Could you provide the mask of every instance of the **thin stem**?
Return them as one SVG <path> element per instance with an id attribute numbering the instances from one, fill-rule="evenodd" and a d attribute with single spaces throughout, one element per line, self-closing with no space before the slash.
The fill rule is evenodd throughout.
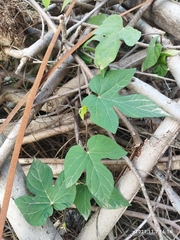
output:
<path id="1" fill-rule="evenodd" d="M 130 132 L 131 135 L 134 141 L 134 146 L 135 148 L 140 146 L 142 143 L 142 141 L 138 133 L 138 132 L 133 126 L 123 113 L 119 111 L 115 106 L 114 109 L 118 116 L 123 122 Z"/>

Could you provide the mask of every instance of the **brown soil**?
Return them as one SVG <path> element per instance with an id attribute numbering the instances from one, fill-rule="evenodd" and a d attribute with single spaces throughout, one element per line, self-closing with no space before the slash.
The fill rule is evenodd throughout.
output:
<path id="1" fill-rule="evenodd" d="M 23 44 L 25 38 L 24 31 L 27 27 L 33 23 L 37 15 L 35 11 L 31 9 L 29 4 L 22 0 L 12 0 L 8 1 L 0 0 L 0 14 L 1 18 L 0 25 L 0 46 L 12 46 L 18 48 L 22 48 Z M 4 54 L 1 49 L 0 54 L 0 60 L 7 60 L 8 56 Z"/>

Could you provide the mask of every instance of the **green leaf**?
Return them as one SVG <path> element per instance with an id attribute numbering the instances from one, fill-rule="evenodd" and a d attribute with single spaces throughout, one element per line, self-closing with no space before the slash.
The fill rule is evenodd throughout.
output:
<path id="1" fill-rule="evenodd" d="M 160 56 L 157 62 L 157 64 L 160 64 L 167 65 L 167 62 L 166 57 L 168 57 L 164 54 L 160 54 Z"/>
<path id="2" fill-rule="evenodd" d="M 132 46 L 139 40 L 139 39 L 141 35 L 141 33 L 137 30 L 129 26 L 125 26 L 127 27 L 123 28 L 119 34 L 120 39 L 124 41 L 127 44 L 125 45 Z"/>
<path id="3" fill-rule="evenodd" d="M 47 189 L 52 187 L 53 174 L 51 168 L 50 168 L 45 164 L 44 164 L 40 161 L 36 159 L 34 159 L 34 160 L 29 171 L 27 176 L 26 181 L 27 186 L 31 193 L 33 193 L 35 196 L 36 194 L 39 196 L 46 196 L 46 193 Z"/>
<path id="4" fill-rule="evenodd" d="M 108 17 L 104 20 L 102 25 L 97 28 L 94 33 L 96 35 L 101 35 L 99 36 L 108 35 L 115 35 L 115 33 L 118 34 L 118 32 L 117 31 L 122 29 L 123 27 L 123 23 L 122 19 L 119 15 L 113 14 L 115 15 L 112 15 Z"/>
<path id="5" fill-rule="evenodd" d="M 113 177 L 111 173 L 102 163 L 94 161 L 89 161 L 87 165 L 86 174 L 87 175 L 86 182 L 88 188 L 92 195 L 101 201 L 105 202 L 109 201 L 109 199 L 111 195 L 113 189 L 114 183 Z"/>
<path id="6" fill-rule="evenodd" d="M 104 78 L 102 78 L 100 74 L 95 76 L 90 82 L 90 87 L 92 91 L 98 95 L 97 97 L 93 94 L 92 94 L 85 98 L 82 102 L 82 104 L 87 106 L 91 114 L 91 120 L 96 124 L 114 133 L 116 132 L 118 125 L 118 118 L 113 108 L 116 104 L 115 103 L 119 102 L 120 105 L 121 96 L 118 93 L 119 90 L 129 84 L 135 72 L 135 69 L 127 69 L 129 70 L 124 69 L 126 70 L 108 71 Z"/>
<path id="7" fill-rule="evenodd" d="M 114 159 L 118 159 L 127 153 L 117 144 L 111 139 L 105 136 L 101 135 L 95 135 L 88 140 L 87 147 L 88 150 L 86 152 L 80 145 L 71 147 L 67 154 L 65 158 L 64 168 L 66 187 L 70 187 L 77 182 L 83 172 L 86 171 L 86 183 L 88 188 L 92 195 L 101 201 L 107 202 L 110 197 L 114 187 L 114 181 L 111 172 L 99 161 L 104 158 Z"/>
<path id="8" fill-rule="evenodd" d="M 167 64 L 163 64 L 159 63 L 160 64 L 156 64 L 153 70 L 154 75 L 155 74 L 159 74 L 157 75 L 164 77 L 167 73 L 168 71 Z"/>
<path id="9" fill-rule="evenodd" d="M 90 51 L 94 53 L 95 52 L 95 48 L 91 46 L 88 46 L 89 43 L 93 41 L 102 41 L 103 40 L 103 36 L 95 35 L 89 39 L 82 45 L 82 49 L 83 49 L 90 52 Z"/>
<path id="10" fill-rule="evenodd" d="M 107 203 L 103 202 L 101 202 L 97 199 L 95 197 L 95 200 L 100 207 L 108 209 L 115 209 L 120 208 L 125 206 L 129 206 L 132 205 L 128 203 L 124 198 L 118 191 L 115 187 L 112 192 L 111 196 L 108 202 Z"/>
<path id="11" fill-rule="evenodd" d="M 163 51 L 162 50 L 161 55 L 165 55 L 166 57 L 170 56 L 174 56 L 180 53 L 180 51 L 179 50 L 171 49 L 167 49 Z"/>
<path id="12" fill-rule="evenodd" d="M 127 96 L 122 96 L 118 94 L 118 91 L 129 84 L 133 76 L 135 69 L 124 69 L 122 70 L 112 70 L 107 72 L 104 78 L 100 75 L 101 74 L 94 76 L 90 82 L 90 89 L 96 94 L 92 94 L 83 99 L 82 104 L 87 106 L 89 111 L 91 114 L 91 120 L 96 124 L 100 126 L 113 133 L 117 131 L 119 121 L 117 116 L 113 108 L 114 106 L 116 107 L 127 116 L 135 118 L 150 117 L 167 116 L 168 114 L 166 113 L 152 101 L 146 97 L 139 94 L 135 94 Z"/>
<path id="13" fill-rule="evenodd" d="M 91 206 L 90 201 L 92 197 L 92 196 L 88 189 L 86 185 L 82 184 L 78 184 L 77 187 L 77 193 L 76 197 L 75 202 L 74 202 L 77 208 L 80 213 L 85 219 L 86 220 L 88 220 L 88 218 L 91 212 Z M 126 206 L 130 206 L 132 204 L 129 204 L 119 192 L 114 188 L 111 194 L 110 198 L 108 202 L 99 201 L 98 199 L 94 197 L 94 199 L 99 206 L 103 208 L 110 209 L 115 209 Z"/>
<path id="14" fill-rule="evenodd" d="M 90 199 L 92 198 L 91 194 L 86 185 L 82 184 L 78 184 L 77 187 L 77 192 L 76 197 L 74 202 L 77 208 L 80 213 L 85 219 L 86 220 L 87 220 L 91 212 L 91 206 Z"/>
<path id="15" fill-rule="evenodd" d="M 16 199 L 15 198 L 15 202 L 18 207 L 26 220 L 28 223 L 34 226 L 41 226 L 45 224 L 47 220 L 48 217 L 52 215 L 53 211 L 53 208 L 50 203 L 50 200 L 45 197 L 38 197 L 26 196 L 22 196 Z"/>
<path id="16" fill-rule="evenodd" d="M 64 0 L 63 3 L 61 11 L 62 12 L 67 5 L 72 1 L 70 0 Z"/>
<path id="17" fill-rule="evenodd" d="M 79 56 L 87 65 L 92 63 L 92 58 L 88 56 L 82 52 L 81 51 L 77 51 L 77 52 Z M 88 50 L 87 48 L 86 50 Z"/>
<path id="18" fill-rule="evenodd" d="M 64 166 L 65 177 L 66 187 L 69 187 L 76 183 L 77 181 L 80 177 L 83 172 L 86 168 L 86 163 L 88 162 L 89 158 L 89 157 L 84 149 L 79 145 L 78 145 L 70 148 L 67 154 L 66 154 Z"/>
<path id="19" fill-rule="evenodd" d="M 100 42 L 96 48 L 95 53 L 95 63 L 99 68 L 101 70 L 108 66 L 110 62 L 114 61 L 119 50 L 120 44 L 120 40 L 123 40 L 127 45 L 132 46 L 137 42 L 140 37 L 141 33 L 137 30 L 129 26 L 123 27 L 123 25 L 122 18 L 118 15 L 111 15 L 103 21 L 102 25 L 97 28 L 94 33 L 96 35 L 90 40 L 97 40 Z"/>
<path id="20" fill-rule="evenodd" d="M 79 110 L 79 114 L 82 120 L 84 120 L 84 116 L 87 112 L 87 107 L 85 106 L 81 107 Z"/>
<path id="21" fill-rule="evenodd" d="M 102 70 L 108 66 L 109 64 L 110 63 L 114 61 L 115 59 L 120 46 L 120 42 L 119 39 L 116 38 L 115 39 L 113 35 L 112 37 L 108 37 L 103 40 L 100 44 L 98 44 L 95 50 L 95 57 L 94 61 L 97 67 L 101 70 Z"/>
<path id="22" fill-rule="evenodd" d="M 169 49 L 162 51 L 160 54 L 160 56 L 155 66 L 154 65 L 153 73 L 158 74 L 160 76 L 164 77 L 167 73 L 168 71 L 167 62 L 166 58 L 168 57 L 177 55 L 180 51 L 178 50 L 170 49 Z"/>
<path id="23" fill-rule="evenodd" d="M 59 175 L 56 181 L 54 186 L 50 186 L 52 187 L 47 190 L 47 196 L 49 197 L 54 208 L 59 211 L 64 209 L 70 207 L 74 201 L 76 193 L 76 187 L 77 186 L 73 185 L 69 188 L 66 188 L 65 180 L 64 175 L 64 171 L 62 171 Z"/>
<path id="24" fill-rule="evenodd" d="M 147 50 L 147 55 L 142 64 L 142 71 L 144 71 L 153 66 L 157 63 L 158 59 L 160 56 L 161 51 L 162 49 L 162 45 L 158 43 L 156 43 L 156 42 L 158 38 L 158 36 L 156 37 L 154 37 L 151 41 Z"/>
<path id="25" fill-rule="evenodd" d="M 102 25 L 103 21 L 107 18 L 105 14 L 99 14 L 99 15 L 91 17 L 87 22 L 90 24 L 93 24 L 98 26 Z"/>
<path id="26" fill-rule="evenodd" d="M 160 56 L 158 60 L 157 64 L 160 64 L 167 65 L 167 61 L 166 58 L 168 57 L 177 55 L 180 51 L 171 49 L 169 49 L 162 51 L 160 54 Z"/>
<path id="27" fill-rule="evenodd" d="M 50 4 L 50 0 L 42 0 L 42 2 L 46 9 L 48 8 Z"/>
<path id="28" fill-rule="evenodd" d="M 27 221 L 32 225 L 37 226 L 42 226 L 46 221 L 48 217 L 52 215 L 53 211 L 53 206 L 57 210 L 62 210 L 71 206 L 74 201 L 76 193 L 76 186 L 74 185 L 70 188 L 66 188 L 64 177 L 64 172 L 60 173 L 54 185 L 52 185 L 53 176 L 50 167 L 40 162 L 39 160 L 35 159 L 32 164 L 27 177 L 27 188 L 36 196 L 22 196 L 16 199 L 15 202 L 23 215 Z"/>
<path id="29" fill-rule="evenodd" d="M 169 116 L 166 112 L 161 109 L 161 108 L 148 98 L 140 94 L 133 94 L 131 95 L 122 97 L 121 99 L 121 103 L 119 105 L 120 110 L 127 116 L 134 118 L 151 117 L 156 117 Z"/>

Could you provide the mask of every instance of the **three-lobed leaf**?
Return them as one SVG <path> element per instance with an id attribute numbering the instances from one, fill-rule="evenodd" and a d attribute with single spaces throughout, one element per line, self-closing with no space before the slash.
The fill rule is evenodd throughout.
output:
<path id="1" fill-rule="evenodd" d="M 54 207 L 57 210 L 62 210 L 71 206 L 74 201 L 76 193 L 76 186 L 72 185 L 70 188 L 66 188 L 65 183 L 64 176 L 64 172 L 60 173 L 54 185 L 52 185 L 53 176 L 52 171 L 50 167 L 40 162 L 39 160 L 35 159 L 32 164 L 27 177 L 27 188 L 36 196 L 22 196 L 16 199 L 15 198 L 15 202 L 22 213 L 25 219 L 32 225 L 36 226 L 40 226 L 44 225 L 48 217 L 52 215 Z"/>
<path id="2" fill-rule="evenodd" d="M 95 64 L 100 68 L 98 69 L 103 70 L 105 68 L 115 59 L 120 47 L 120 40 L 123 40 L 128 46 L 132 46 L 137 42 L 140 37 L 141 33 L 137 30 L 129 26 L 123 27 L 123 23 L 122 18 L 118 15 L 111 15 L 103 21 L 102 25 L 97 28 L 94 33 L 96 35 L 90 40 L 96 40 L 100 42 L 97 46 L 95 50 Z"/>
<path id="3" fill-rule="evenodd" d="M 118 124 L 118 117 L 115 112 L 113 107 L 116 107 L 124 114 L 129 117 L 137 118 L 148 117 L 166 116 L 169 115 L 165 112 L 152 101 L 148 98 L 142 95 L 138 94 L 134 94 L 126 96 L 122 96 L 117 92 L 121 89 L 129 84 L 135 72 L 135 69 L 124 69 L 122 70 L 112 70 L 107 72 L 104 78 L 99 74 L 92 78 L 89 85 L 90 89 L 96 94 L 91 94 L 82 100 L 82 104 L 86 106 L 91 114 L 91 120 L 96 124 L 100 126 L 113 133 L 117 132 Z"/>
<path id="4" fill-rule="evenodd" d="M 101 38 L 104 39 L 109 38 L 107 37 L 113 38 L 113 37 L 119 40 L 123 40 L 128 46 L 132 46 L 137 42 L 141 35 L 141 33 L 137 30 L 129 26 L 123 27 L 123 23 L 122 18 L 118 15 L 115 14 L 110 16 L 103 21 L 102 25 L 97 28 L 94 33 L 97 36 L 103 37 Z"/>
<path id="5" fill-rule="evenodd" d="M 85 151 L 80 145 L 71 147 L 67 154 L 65 158 L 64 169 L 66 187 L 70 187 L 77 182 L 80 177 L 85 170 L 86 172 L 86 183 L 89 190 L 93 197 L 95 197 L 101 201 L 108 202 L 114 187 L 114 181 L 111 172 L 99 161 L 104 158 L 114 159 L 118 159 L 127 153 L 116 143 L 111 139 L 105 136 L 101 135 L 95 135 L 88 140 L 87 145 L 87 151 Z"/>

